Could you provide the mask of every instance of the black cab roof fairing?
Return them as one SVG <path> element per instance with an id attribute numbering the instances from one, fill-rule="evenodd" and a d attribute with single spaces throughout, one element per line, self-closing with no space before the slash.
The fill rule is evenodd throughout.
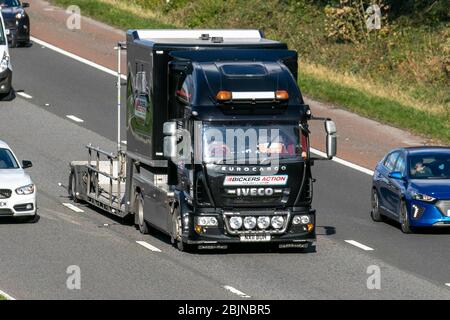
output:
<path id="1" fill-rule="evenodd" d="M 301 94 L 294 77 L 283 61 L 291 59 L 297 59 L 297 52 L 287 50 L 215 50 L 213 51 L 177 51 L 170 54 L 175 59 L 174 64 L 184 62 L 188 71 L 192 78 L 193 88 L 191 94 L 191 109 L 196 112 L 198 118 L 205 119 L 230 120 L 230 115 L 223 112 L 223 103 L 218 103 L 215 98 L 217 93 L 222 90 L 234 92 L 251 92 L 255 93 L 266 92 L 274 92 L 281 89 L 289 92 L 289 100 L 285 102 L 267 101 L 263 104 L 255 102 L 251 107 L 256 111 L 250 114 L 240 114 L 239 119 L 254 119 L 255 116 L 261 118 L 268 118 L 266 113 L 257 111 L 268 106 L 274 109 L 269 118 L 275 120 L 298 120 L 303 118 L 307 110 Z M 234 101 L 238 105 L 239 101 Z M 276 112 L 277 108 L 281 112 Z"/>

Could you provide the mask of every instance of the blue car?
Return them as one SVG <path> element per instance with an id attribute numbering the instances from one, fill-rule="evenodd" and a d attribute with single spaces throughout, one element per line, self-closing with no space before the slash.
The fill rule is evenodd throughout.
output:
<path id="1" fill-rule="evenodd" d="M 371 216 L 373 220 L 379 222 L 389 218 L 399 222 L 404 233 L 411 233 L 419 227 L 450 227 L 450 148 L 444 147 L 412 147 L 392 150 L 378 163 L 374 171 L 371 195 Z"/>

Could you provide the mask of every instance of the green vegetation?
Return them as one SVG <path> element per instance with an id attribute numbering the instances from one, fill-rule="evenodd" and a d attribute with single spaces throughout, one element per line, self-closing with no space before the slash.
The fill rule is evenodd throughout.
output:
<path id="1" fill-rule="evenodd" d="M 170 0 L 51 0 L 56 4 L 67 6 L 74 4 L 80 6 L 82 13 L 123 29 L 134 28 L 159 28 L 176 27 L 199 28 L 258 28 L 264 30 L 267 37 L 284 41 L 299 52 L 300 77 L 299 82 L 304 94 L 314 98 L 332 102 L 362 115 L 450 143 L 450 0 L 406 0 L 401 2 L 392 0 L 251 0 Z M 381 9 L 381 29 L 368 30 L 365 23 L 368 16 L 366 9 L 371 3 L 377 3 Z"/>
<path id="2" fill-rule="evenodd" d="M 5 297 L 0 294 L 0 301 L 5 300 L 7 300 Z"/>

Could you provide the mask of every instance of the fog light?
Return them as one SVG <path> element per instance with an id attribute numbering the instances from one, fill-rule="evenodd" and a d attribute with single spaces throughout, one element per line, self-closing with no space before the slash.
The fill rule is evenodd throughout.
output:
<path id="1" fill-rule="evenodd" d="M 196 217 L 196 225 L 203 226 L 218 226 L 218 220 L 214 217 Z"/>
<path id="2" fill-rule="evenodd" d="M 283 227 L 284 223 L 284 218 L 281 216 L 273 216 L 271 220 L 271 224 L 274 229 L 281 229 Z"/>
<path id="3" fill-rule="evenodd" d="M 260 216 L 262 217 L 258 217 L 257 222 L 258 228 L 263 229 L 267 229 L 270 225 L 270 218 L 266 216 Z"/>
<path id="4" fill-rule="evenodd" d="M 248 230 L 254 229 L 256 226 L 257 222 L 255 217 L 249 216 L 251 217 L 245 217 L 244 220 L 244 227 Z"/>
<path id="5" fill-rule="evenodd" d="M 33 209 L 33 205 L 31 204 L 27 204 L 26 207 L 27 210 L 32 210 Z"/>
<path id="6" fill-rule="evenodd" d="M 236 230 L 240 229 L 242 226 L 242 218 L 240 217 L 231 217 L 229 221 L 231 229 Z"/>

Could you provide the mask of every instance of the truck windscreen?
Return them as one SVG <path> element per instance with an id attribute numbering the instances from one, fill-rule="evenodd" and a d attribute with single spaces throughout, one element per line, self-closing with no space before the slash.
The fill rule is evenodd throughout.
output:
<path id="1" fill-rule="evenodd" d="M 204 124 L 202 129 L 203 157 L 203 161 L 207 163 L 224 164 L 267 164 L 272 161 L 301 160 L 300 130 L 297 124 L 268 124 L 264 125 L 260 124 L 249 123 L 244 125 L 228 124 Z"/>

